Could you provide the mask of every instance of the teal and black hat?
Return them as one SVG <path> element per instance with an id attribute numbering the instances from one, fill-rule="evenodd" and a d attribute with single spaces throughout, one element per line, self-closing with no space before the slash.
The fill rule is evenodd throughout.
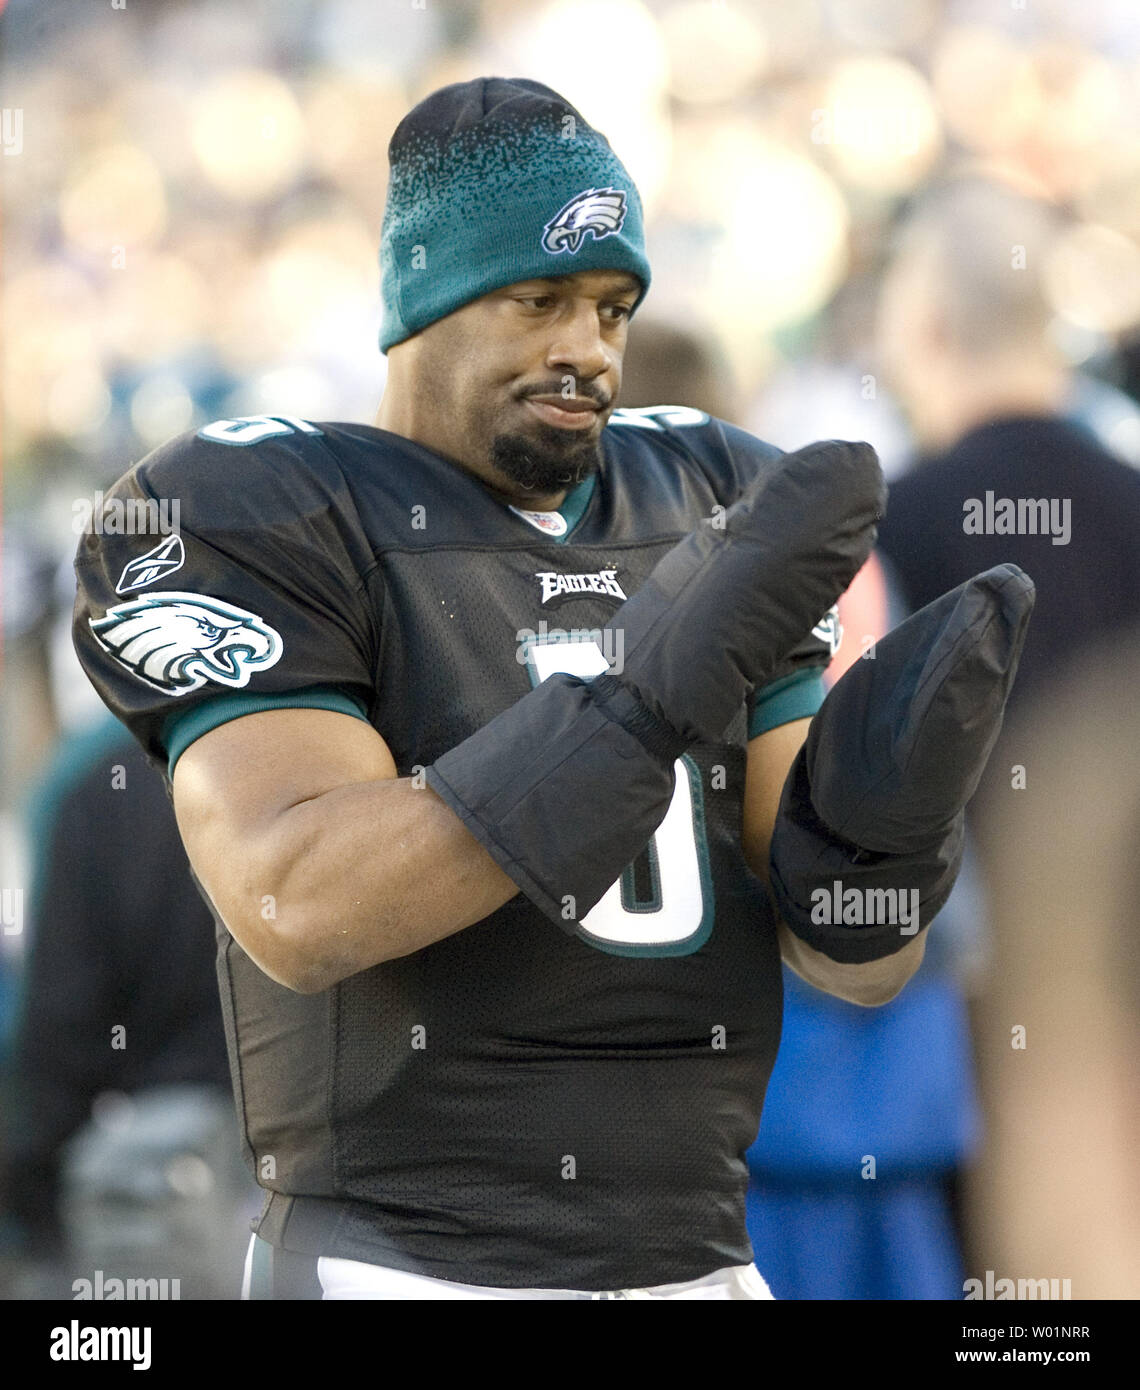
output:
<path id="1" fill-rule="evenodd" d="M 425 98 L 400 122 L 389 145 L 390 179 L 380 247 L 384 315 L 379 344 L 382 352 L 480 296 L 517 281 L 594 270 L 628 270 L 642 282 L 641 304 L 650 282 L 640 198 L 632 179 L 605 139 L 563 97 L 536 81 L 491 77 L 444 87 Z"/>

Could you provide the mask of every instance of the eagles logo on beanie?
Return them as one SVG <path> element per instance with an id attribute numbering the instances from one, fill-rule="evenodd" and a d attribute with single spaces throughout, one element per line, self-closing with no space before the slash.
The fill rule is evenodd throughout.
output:
<path id="1" fill-rule="evenodd" d="M 390 179 L 380 245 L 384 315 L 379 344 L 382 352 L 471 301 L 504 286 L 524 280 L 592 270 L 626 270 L 642 281 L 641 303 L 650 283 L 640 198 L 632 180 L 603 135 L 589 126 L 577 110 L 551 89 L 532 80 L 491 77 L 444 87 L 425 98 L 400 122 L 389 145 Z"/>

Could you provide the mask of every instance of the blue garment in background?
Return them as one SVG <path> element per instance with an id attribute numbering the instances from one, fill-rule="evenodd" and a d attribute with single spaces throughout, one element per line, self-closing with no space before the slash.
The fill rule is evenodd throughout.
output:
<path id="1" fill-rule="evenodd" d="M 952 977 L 924 965 L 892 1003 L 872 1009 L 851 1005 L 808 986 L 785 967 L 784 1037 L 767 1094 L 760 1134 L 749 1152 L 748 1222 L 757 1264 L 777 1299 L 961 1299 L 964 1278 L 948 1202 L 947 1179 L 975 1148 L 980 1127 L 964 1002 Z M 875 1178 L 861 1175 L 873 1156 Z"/>

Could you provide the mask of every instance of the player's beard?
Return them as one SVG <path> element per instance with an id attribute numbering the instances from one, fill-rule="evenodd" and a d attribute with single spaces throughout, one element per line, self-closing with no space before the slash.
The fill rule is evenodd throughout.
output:
<path id="1" fill-rule="evenodd" d="M 492 443 L 492 460 L 497 470 L 523 490 L 538 495 L 555 493 L 573 487 L 599 470 L 601 462 L 601 446 L 599 441 L 579 441 L 556 427 L 540 424 L 534 434 L 501 434 L 494 436 Z"/>

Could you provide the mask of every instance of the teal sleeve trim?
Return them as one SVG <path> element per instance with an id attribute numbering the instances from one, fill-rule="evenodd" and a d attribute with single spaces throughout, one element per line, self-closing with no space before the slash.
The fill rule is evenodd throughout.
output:
<path id="1" fill-rule="evenodd" d="M 757 691 L 748 730 L 748 739 L 755 738 L 775 728 L 798 719 L 812 717 L 819 709 L 825 697 L 822 675 L 823 667 L 804 667 Z"/>
<path id="2" fill-rule="evenodd" d="M 221 695 L 185 713 L 172 715 L 163 728 L 162 739 L 168 755 L 168 775 L 172 778 L 177 761 L 190 745 L 205 734 L 226 723 L 249 714 L 282 708 L 315 708 L 351 715 L 368 722 L 367 712 L 361 702 L 332 687 L 313 687 L 308 689 L 260 695 L 248 694 Z"/>

